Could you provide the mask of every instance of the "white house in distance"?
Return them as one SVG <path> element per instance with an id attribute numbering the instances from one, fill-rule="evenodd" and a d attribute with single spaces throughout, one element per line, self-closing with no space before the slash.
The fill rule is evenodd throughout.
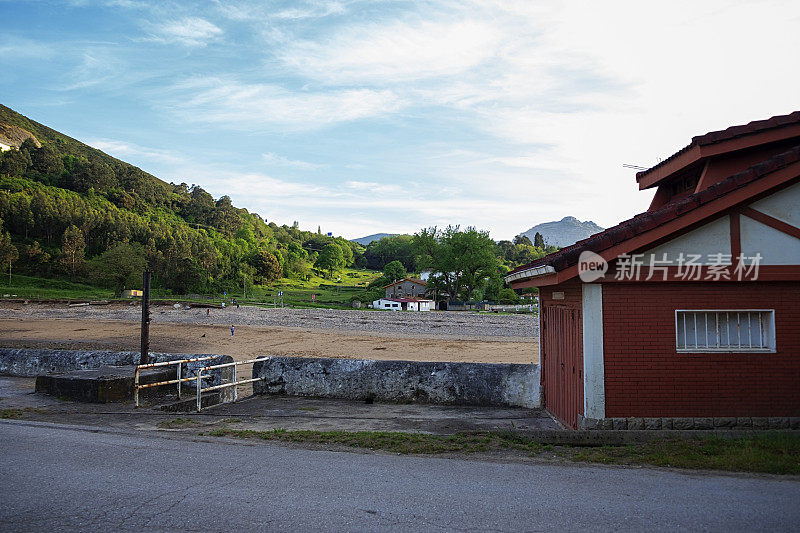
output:
<path id="1" fill-rule="evenodd" d="M 431 309 L 432 300 L 413 298 L 383 298 L 373 301 L 372 306 L 375 309 L 385 309 L 399 311 L 430 311 Z"/>

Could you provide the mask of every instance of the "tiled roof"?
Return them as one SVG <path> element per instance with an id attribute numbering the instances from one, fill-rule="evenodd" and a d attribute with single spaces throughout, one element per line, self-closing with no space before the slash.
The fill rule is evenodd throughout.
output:
<path id="1" fill-rule="evenodd" d="M 408 281 L 419 285 L 426 286 L 426 282 L 418 279 L 405 277 L 407 278 L 390 283 L 382 287 L 385 288 L 399 284 Z"/>
<path id="2" fill-rule="evenodd" d="M 776 171 L 800 160 L 800 144 L 787 151 L 750 167 L 686 198 L 672 202 L 655 211 L 643 213 L 565 248 L 525 265 L 512 270 L 509 274 L 538 267 L 550 266 L 558 272 L 577 263 L 580 253 L 586 250 L 598 253 L 682 216 L 688 212 L 730 193 L 765 175 Z"/>
<path id="3" fill-rule="evenodd" d="M 687 151 L 697 146 L 705 146 L 731 139 L 756 133 L 767 130 L 800 123 L 800 110 L 789 114 L 776 116 L 765 120 L 753 121 L 745 125 L 732 126 L 724 130 L 710 132 L 703 135 L 693 137 L 690 144 L 675 153 L 647 170 L 641 171 L 636 174 L 637 182 L 646 175 L 676 158 Z"/>

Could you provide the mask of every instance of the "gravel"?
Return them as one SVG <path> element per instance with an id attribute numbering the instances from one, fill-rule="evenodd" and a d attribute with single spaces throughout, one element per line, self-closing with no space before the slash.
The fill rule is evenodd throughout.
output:
<path id="1" fill-rule="evenodd" d="M 416 337 L 438 337 L 471 339 L 480 338 L 525 342 L 538 338 L 538 316 L 533 314 L 520 314 L 508 315 L 468 312 L 408 312 L 316 309 L 263 308 L 243 306 L 239 308 L 212 309 L 210 316 L 206 316 L 206 309 L 176 309 L 170 306 L 152 306 L 151 311 L 153 323 L 219 324 L 242 326 L 273 327 L 288 327 L 339 332 L 356 332 L 379 335 L 383 334 Z M 141 319 L 140 306 L 120 304 L 96 306 L 72 307 L 56 304 L 7 304 L 0 306 L 0 319 L 16 319 L 28 317 L 40 319 L 114 320 L 136 322 Z"/>

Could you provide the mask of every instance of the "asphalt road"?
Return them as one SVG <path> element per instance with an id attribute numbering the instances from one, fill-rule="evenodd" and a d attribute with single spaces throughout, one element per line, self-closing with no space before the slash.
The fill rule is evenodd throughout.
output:
<path id="1" fill-rule="evenodd" d="M 713 475 L 645 469 L 507 463 L 294 449 L 266 443 L 207 442 L 145 434 L 94 432 L 84 429 L 27 422 L 0 422 L 0 529 L 12 531 L 141 530 L 231 531 L 240 530 L 333 531 L 438 530 L 547 531 L 622 530 L 710 530 L 714 531 L 795 530 L 800 522 L 800 481 L 766 477 Z"/>

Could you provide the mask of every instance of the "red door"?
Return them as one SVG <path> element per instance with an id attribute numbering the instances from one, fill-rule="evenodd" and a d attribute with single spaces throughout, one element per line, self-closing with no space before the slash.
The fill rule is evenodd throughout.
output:
<path id="1" fill-rule="evenodd" d="M 580 309 L 557 306 L 544 306 L 542 318 L 542 381 L 544 404 L 549 412 L 567 426 L 577 429 L 578 415 L 583 412 L 582 342 L 581 329 L 582 320 Z"/>

